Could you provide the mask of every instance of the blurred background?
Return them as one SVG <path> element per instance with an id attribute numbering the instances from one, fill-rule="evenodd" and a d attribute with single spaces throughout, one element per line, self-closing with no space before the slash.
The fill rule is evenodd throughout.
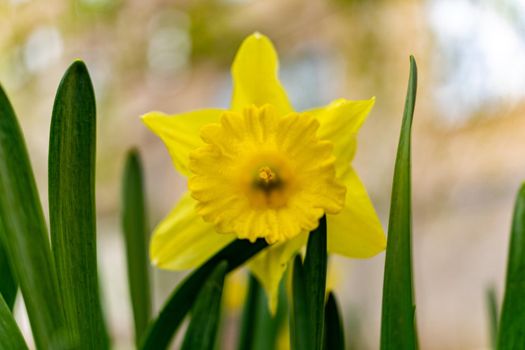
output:
<path id="1" fill-rule="evenodd" d="M 525 178 L 525 2 L 518 0 L 284 0 L 149 0 L 1 0 L 0 5 L 0 81 L 12 101 L 24 131 L 44 207 L 47 207 L 47 156 L 49 128 L 53 99 L 61 76 L 74 58 L 84 59 L 94 80 L 98 106 L 97 187 L 99 261 L 106 315 L 116 349 L 132 349 L 132 323 L 119 215 L 120 185 L 125 154 L 129 147 L 139 147 L 144 160 L 150 221 L 152 227 L 169 211 L 185 188 L 184 179 L 175 172 L 163 144 L 142 125 L 138 116 L 153 109 L 173 113 L 205 107 L 228 107 L 231 88 L 229 66 L 242 39 L 257 30 L 272 38 L 281 56 L 281 78 L 297 111 L 326 103 L 335 98 L 365 99 L 376 95 L 377 103 L 359 136 L 359 149 L 354 163 L 371 195 L 386 230 L 394 161 L 408 76 L 409 54 L 415 54 L 419 68 L 419 86 L 413 135 L 414 262 L 417 315 L 421 349 L 489 349 L 489 335 L 484 291 L 493 284 L 501 298 L 513 201 L 518 187 Z M 370 260 L 332 259 L 331 282 L 341 300 L 352 349 L 378 349 L 384 253 Z M 227 335 L 224 344 L 234 339 L 243 296 L 243 274 L 231 281 L 236 287 L 227 292 Z M 159 308 L 182 275 L 154 270 L 155 311 Z M 17 303 L 17 316 L 29 338 L 29 327 L 20 297 Z"/>

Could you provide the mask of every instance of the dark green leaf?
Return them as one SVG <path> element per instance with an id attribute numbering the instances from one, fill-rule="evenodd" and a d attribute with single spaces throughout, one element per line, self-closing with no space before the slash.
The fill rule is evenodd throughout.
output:
<path id="1" fill-rule="evenodd" d="M 3 236 L 0 231 L 0 294 L 4 299 L 9 309 L 12 310 L 16 298 L 17 290 L 18 286 L 8 258 L 4 243 L 3 242 Z"/>
<path id="2" fill-rule="evenodd" d="M 258 301 L 261 293 L 264 293 L 255 277 L 250 274 L 249 279 L 248 290 L 246 295 L 244 308 L 241 322 L 241 326 L 239 339 L 238 350 L 252 350 L 254 346 L 257 316 L 259 309 Z"/>
<path id="3" fill-rule="evenodd" d="M 279 299 L 276 314 L 272 315 L 269 309 L 268 299 L 261 285 L 253 275 L 250 275 L 249 281 L 249 285 L 242 318 L 238 350 L 263 350 L 276 348 L 279 332 L 286 318 L 287 312 L 285 284 L 285 278 L 281 282 L 279 292 Z"/>
<path id="4" fill-rule="evenodd" d="M 22 134 L 13 110 L 3 90 L 0 88 L 0 230 L 4 236 L 10 262 L 20 286 L 33 332 L 34 339 L 38 348 L 50 349 L 64 340 L 64 322 L 55 268 L 48 239 L 47 231 L 37 190 Z"/>
<path id="5" fill-rule="evenodd" d="M 155 350 L 166 349 L 185 316 L 192 306 L 198 292 L 217 264 L 224 260 L 228 263 L 228 272 L 232 271 L 244 263 L 263 249 L 268 246 L 264 240 L 260 239 L 253 244 L 246 240 L 236 240 L 224 248 L 204 264 L 187 277 L 174 291 L 160 312 L 158 316 L 148 329 L 143 339 L 141 348 Z"/>
<path id="6" fill-rule="evenodd" d="M 517 197 L 514 211 L 509 250 L 504 298 L 499 326 L 498 343 L 498 349 L 503 350 L 511 349 L 516 350 L 525 349 L 525 246 L 525 184 L 523 184 Z"/>
<path id="7" fill-rule="evenodd" d="M 336 299 L 333 293 L 331 291 L 328 296 L 327 302 L 325 308 L 325 327 L 324 340 L 325 338 L 324 349 L 327 350 L 345 350 L 344 331 L 343 324 L 337 303 Z"/>
<path id="8" fill-rule="evenodd" d="M 151 316 L 151 303 L 149 273 L 149 264 L 147 254 L 147 222 L 146 218 L 142 168 L 139 154 L 136 150 L 132 150 L 128 154 L 126 162 L 123 181 L 122 198 L 122 224 L 126 245 L 129 286 L 134 316 L 135 332 L 136 343 L 138 344 L 147 326 Z"/>
<path id="9" fill-rule="evenodd" d="M 101 349 L 108 348 L 108 340 L 104 325 L 100 302 L 97 272 L 95 190 L 96 109 L 94 93 L 88 71 L 84 63 L 76 60 L 66 72 L 57 91 L 53 111 L 50 134 L 49 157 L 49 209 L 52 246 L 64 303 L 64 311 L 71 339 L 87 349 Z"/>
<path id="10" fill-rule="evenodd" d="M 309 350 L 314 349 L 314 345 L 312 341 L 313 337 L 309 333 L 312 329 L 312 320 L 310 319 L 311 315 L 309 314 L 308 301 L 309 301 L 304 268 L 300 255 L 296 255 L 293 266 L 292 283 L 293 307 L 291 318 L 290 333 L 292 350 Z"/>
<path id="11" fill-rule="evenodd" d="M 327 258 L 327 241 L 326 218 L 324 215 L 319 222 L 319 226 L 313 231 L 309 235 L 306 253 L 304 263 L 304 269 L 306 286 L 308 290 L 307 296 L 308 316 L 311 321 L 309 333 L 310 340 L 314 349 L 318 350 L 322 349 L 323 345 L 324 312 L 326 280 Z"/>
<path id="12" fill-rule="evenodd" d="M 412 274 L 411 229 L 411 129 L 416 96 L 417 76 L 417 69 L 415 61 L 411 56 L 410 61 L 410 75 L 403 119 L 396 160 L 391 200 L 390 218 L 386 254 L 384 278 L 381 335 L 381 349 L 400 349 L 409 350 L 417 348 L 417 340 L 415 320 Z"/>
<path id="13" fill-rule="evenodd" d="M 489 324 L 489 330 L 490 338 L 492 349 L 496 349 L 497 343 L 498 316 L 499 312 L 498 311 L 498 305 L 495 287 L 493 286 L 486 289 L 486 302 Z"/>
<path id="14" fill-rule="evenodd" d="M 292 279 L 293 299 L 293 311 L 291 317 L 291 341 L 293 349 L 301 350 L 306 349 L 319 350 L 323 348 L 324 307 L 326 280 L 327 252 L 326 219 L 324 215 L 319 222 L 319 226 L 313 231 L 309 235 L 304 265 L 298 255 L 295 259 Z"/>
<path id="15" fill-rule="evenodd" d="M 191 314 L 191 320 L 186 333 L 182 347 L 182 350 L 213 350 L 215 344 L 215 340 L 220 320 L 221 300 L 225 277 L 227 269 L 227 263 L 224 261 L 217 265 L 198 294 L 197 299 L 193 307 Z"/>
<path id="16" fill-rule="evenodd" d="M 26 344 L 19 329 L 9 308 L 5 302 L 2 296 L 0 294 L 0 349 L 6 349 L 21 350 L 28 349 Z"/>

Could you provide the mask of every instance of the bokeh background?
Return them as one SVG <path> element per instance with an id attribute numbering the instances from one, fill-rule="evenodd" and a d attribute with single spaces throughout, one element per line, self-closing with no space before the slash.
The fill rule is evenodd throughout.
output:
<path id="1" fill-rule="evenodd" d="M 489 349 L 489 337 L 485 293 L 488 286 L 494 285 L 501 299 L 513 198 L 525 174 L 525 3 L 519 0 L 184 0 L 0 0 L 0 81 L 11 99 L 22 124 L 44 206 L 47 207 L 47 151 L 52 103 L 60 78 L 71 61 L 79 57 L 87 63 L 96 89 L 98 109 L 97 192 L 99 263 L 107 319 L 116 349 L 132 349 L 132 330 L 122 237 L 119 226 L 120 184 L 125 153 L 131 147 L 139 147 L 144 160 L 150 221 L 152 227 L 167 213 L 185 188 L 184 179 L 175 172 L 163 144 L 142 125 L 138 116 L 153 109 L 174 113 L 205 107 L 228 107 L 231 88 L 229 67 L 240 41 L 255 30 L 271 36 L 281 56 L 281 78 L 297 110 L 324 104 L 335 98 L 365 99 L 376 95 L 377 103 L 359 136 L 359 149 L 354 163 L 367 187 L 386 229 L 388 216 L 393 166 L 408 76 L 408 56 L 414 53 L 419 67 L 419 86 L 413 135 L 414 266 L 418 325 L 421 349 Z M 378 349 L 384 253 L 371 260 L 332 259 L 331 282 L 343 303 L 344 317 L 353 349 Z M 227 295 L 225 350 L 235 336 L 236 322 L 242 303 L 243 276 L 238 275 Z M 182 275 L 154 270 L 155 311 Z M 16 312 L 27 337 L 31 335 L 20 297 Z"/>

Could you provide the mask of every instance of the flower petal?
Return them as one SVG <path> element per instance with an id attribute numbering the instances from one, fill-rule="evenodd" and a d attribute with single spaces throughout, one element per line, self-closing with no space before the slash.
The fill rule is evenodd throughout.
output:
<path id="1" fill-rule="evenodd" d="M 367 258 L 375 255 L 386 249 L 386 239 L 383 228 L 365 188 L 354 170 L 350 168 L 344 175 L 341 180 L 347 187 L 347 191 L 345 205 L 344 209 L 337 215 L 328 215 L 328 251 L 352 258 Z"/>
<path id="2" fill-rule="evenodd" d="M 254 104 L 259 107 L 265 104 L 270 104 L 277 108 L 278 115 L 283 115 L 293 111 L 285 91 L 278 79 L 278 59 L 277 54 L 271 41 L 265 36 L 259 33 L 254 33 L 245 39 L 238 51 L 232 66 L 233 89 L 232 102 L 232 109 L 239 111 L 246 107 Z"/>
<path id="3" fill-rule="evenodd" d="M 279 284 L 287 268 L 287 264 L 299 249 L 306 244 L 308 235 L 307 233 L 303 233 L 290 240 L 277 244 L 266 249 L 260 253 L 249 262 L 249 267 L 253 273 L 257 278 L 265 290 L 268 298 L 271 313 L 275 314 L 277 306 Z"/>
<path id="4" fill-rule="evenodd" d="M 335 100 L 325 107 L 317 108 L 306 112 L 317 118 L 320 123 L 320 127 L 317 134 L 320 139 L 332 141 L 334 145 L 334 154 L 337 160 L 336 164 L 338 176 L 342 174 L 354 157 L 356 150 L 356 137 L 359 129 L 367 117 L 375 102 L 375 97 L 368 100 L 352 101 L 341 99 Z"/>
<path id="5" fill-rule="evenodd" d="M 150 245 L 150 258 L 153 264 L 160 268 L 174 270 L 188 269 L 194 267 L 199 266 L 221 249 L 235 239 L 234 235 L 219 234 L 214 230 L 213 225 L 207 223 L 197 214 L 195 209 L 196 201 L 191 198 L 189 192 L 185 193 L 176 206 L 171 212 L 154 230 Z"/>
<path id="6" fill-rule="evenodd" d="M 207 124 L 217 122 L 224 111 L 219 109 L 204 109 L 176 115 L 169 115 L 159 112 L 151 112 L 142 116 L 142 119 L 149 129 L 159 136 L 165 144 L 171 156 L 176 169 L 187 177 L 190 173 L 188 166 L 189 158 L 189 152 L 204 144 L 200 137 L 200 131 L 201 127 Z"/>

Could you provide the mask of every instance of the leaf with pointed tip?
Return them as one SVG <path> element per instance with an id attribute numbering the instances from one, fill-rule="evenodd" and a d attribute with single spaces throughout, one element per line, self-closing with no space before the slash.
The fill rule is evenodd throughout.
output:
<path id="1" fill-rule="evenodd" d="M 215 343 L 215 339 L 220 321 L 221 301 L 225 275 L 227 270 L 227 263 L 224 261 L 217 265 L 198 294 L 197 299 L 192 309 L 191 316 L 191 320 L 186 333 L 181 350 L 213 350 Z"/>
<path id="2" fill-rule="evenodd" d="M 410 75 L 404 113 L 395 166 L 391 202 L 390 217 L 385 264 L 380 348 L 383 350 L 394 349 L 412 350 L 417 348 L 417 337 L 416 332 L 412 276 L 411 219 L 411 129 L 415 103 L 417 80 L 417 68 L 414 58 L 410 56 Z"/>
<path id="3" fill-rule="evenodd" d="M 11 312 L 8 306 L 2 296 L 0 294 L 0 349 L 12 349 L 23 350 L 28 348 L 17 325 Z"/>
<path id="4" fill-rule="evenodd" d="M 504 298 L 499 326 L 498 343 L 498 349 L 502 350 L 511 349 L 525 349 L 525 275 L 525 184 L 523 184 L 518 194 L 514 210 L 508 257 L 507 270 Z"/>
<path id="5" fill-rule="evenodd" d="M 343 324 L 340 313 L 335 296 L 331 291 L 328 296 L 327 302 L 325 308 L 325 317 L 324 350 L 345 350 L 344 329 Z"/>
<path id="6" fill-rule="evenodd" d="M 64 341 L 64 322 L 55 268 L 48 239 L 47 231 L 41 206 L 24 140 L 14 112 L 4 92 L 0 87 L 0 227 L 11 266 L 14 271 L 22 293 L 31 325 L 35 342 L 38 348 L 49 349 Z"/>
<path id="7" fill-rule="evenodd" d="M 495 287 L 491 286 L 486 289 L 486 303 L 488 316 L 489 326 L 490 341 L 493 349 L 495 350 L 497 345 L 497 340 L 498 318 L 498 304 Z"/>
<path id="8" fill-rule="evenodd" d="M 147 240 L 148 240 L 142 167 L 139 154 L 137 150 L 133 150 L 128 153 L 125 167 L 122 192 L 122 225 L 126 246 L 129 285 L 134 319 L 136 344 L 139 344 L 141 337 L 146 329 L 151 316 L 151 303 L 149 273 L 149 264 L 147 254 Z"/>
<path id="9" fill-rule="evenodd" d="M 269 245 L 262 239 L 258 239 L 254 244 L 246 240 L 236 240 L 224 248 L 186 278 L 183 282 L 179 284 L 165 304 L 157 317 L 149 327 L 141 343 L 141 349 L 149 349 L 153 350 L 166 349 L 185 316 L 192 306 L 196 298 L 197 294 L 215 267 L 223 260 L 227 262 L 228 266 L 228 273 L 243 264 L 249 259 Z"/>

